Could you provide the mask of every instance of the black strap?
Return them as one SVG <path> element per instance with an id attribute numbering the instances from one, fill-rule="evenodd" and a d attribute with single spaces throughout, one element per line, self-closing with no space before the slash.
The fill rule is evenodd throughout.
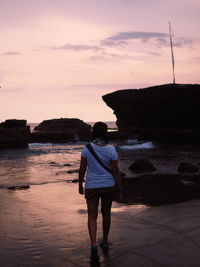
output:
<path id="1" fill-rule="evenodd" d="M 101 161 L 96 153 L 92 147 L 90 143 L 86 145 L 86 146 L 91 153 L 94 157 L 100 164 L 103 168 L 111 174 L 113 175 L 112 170 L 109 168 Z"/>

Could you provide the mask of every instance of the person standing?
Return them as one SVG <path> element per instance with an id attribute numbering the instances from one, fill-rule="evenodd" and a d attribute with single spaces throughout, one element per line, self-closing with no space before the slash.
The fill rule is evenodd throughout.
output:
<path id="1" fill-rule="evenodd" d="M 91 243 L 91 261 L 99 261 L 97 242 L 96 238 L 97 232 L 97 222 L 99 201 L 101 198 L 101 206 L 103 233 L 103 239 L 100 245 L 103 249 L 109 249 L 108 237 L 111 223 L 111 208 L 113 199 L 117 192 L 118 195 L 118 199 L 120 199 L 122 190 L 121 179 L 119 170 L 118 165 L 118 156 L 114 146 L 108 144 L 107 129 L 107 125 L 102 122 L 96 122 L 93 127 L 93 141 L 84 147 L 82 151 L 79 172 L 79 193 L 84 195 L 84 190 L 83 185 L 85 174 L 86 172 L 85 191 L 85 196 L 87 204 L 88 218 L 88 227 Z"/>

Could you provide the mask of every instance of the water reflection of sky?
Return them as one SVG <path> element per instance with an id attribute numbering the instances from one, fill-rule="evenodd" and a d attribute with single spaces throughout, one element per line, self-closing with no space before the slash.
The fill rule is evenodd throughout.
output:
<path id="1" fill-rule="evenodd" d="M 55 145 L 49 144 L 32 144 L 26 149 L 17 149 L 13 150 L 11 149 L 0 151 L 0 187 L 7 186 L 13 186 L 25 184 L 39 184 L 55 182 L 59 182 L 72 179 L 77 178 L 77 174 L 68 174 L 67 171 L 73 169 L 77 169 L 79 164 L 80 159 L 80 155 L 83 145 L 81 144 L 74 145 L 66 144 L 59 144 Z"/>
<path id="2" fill-rule="evenodd" d="M 1 213 L 0 246 L 3 257 L 1 260 L 5 260 L 7 264 L 12 263 L 12 266 L 24 266 L 28 263 L 31 266 L 63 266 L 63 259 L 65 259 L 66 266 L 79 266 L 78 263 L 82 262 L 84 266 L 88 266 L 89 252 L 90 242 L 87 227 L 87 215 L 86 204 L 84 196 L 78 194 L 78 184 L 61 182 L 63 183 L 51 183 L 44 185 L 33 185 L 30 189 L 23 191 L 24 190 L 9 191 L 4 189 L 0 189 Z M 131 206 L 114 203 L 112 210 L 113 225 L 111 229 L 111 240 L 118 236 L 120 229 L 115 229 L 116 219 L 120 221 L 122 217 L 124 219 L 131 214 L 136 214 L 140 211 L 144 210 L 145 206 Z M 102 220 L 99 209 L 98 228 L 98 238 L 102 236 Z M 70 265 L 71 260 L 74 262 Z"/>

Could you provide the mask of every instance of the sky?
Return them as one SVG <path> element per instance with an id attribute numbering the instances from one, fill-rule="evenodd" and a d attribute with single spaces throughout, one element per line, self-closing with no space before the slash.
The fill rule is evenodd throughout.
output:
<path id="1" fill-rule="evenodd" d="M 199 71 L 200 67 L 200 34 L 199 30 L 200 22 L 200 0 L 79 0 L 0 0 L 0 63 L 0 122 L 9 119 L 25 119 L 29 122 L 40 122 L 46 119 L 61 118 L 78 118 L 85 121 L 112 121 L 117 120 L 112 110 L 103 102 L 102 95 L 121 89 L 135 89 L 172 82 L 172 72 L 169 36 L 169 20 L 172 24 L 175 61 L 176 83 L 200 83 Z"/>

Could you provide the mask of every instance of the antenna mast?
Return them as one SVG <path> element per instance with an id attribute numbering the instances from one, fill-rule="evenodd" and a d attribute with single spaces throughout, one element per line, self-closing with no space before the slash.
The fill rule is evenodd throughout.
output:
<path id="1" fill-rule="evenodd" d="M 169 28 L 170 42 L 171 49 L 172 63 L 173 80 L 173 84 L 175 84 L 175 63 L 174 56 L 173 47 L 173 43 L 172 36 L 174 36 L 171 25 L 170 21 L 169 23 Z"/>

